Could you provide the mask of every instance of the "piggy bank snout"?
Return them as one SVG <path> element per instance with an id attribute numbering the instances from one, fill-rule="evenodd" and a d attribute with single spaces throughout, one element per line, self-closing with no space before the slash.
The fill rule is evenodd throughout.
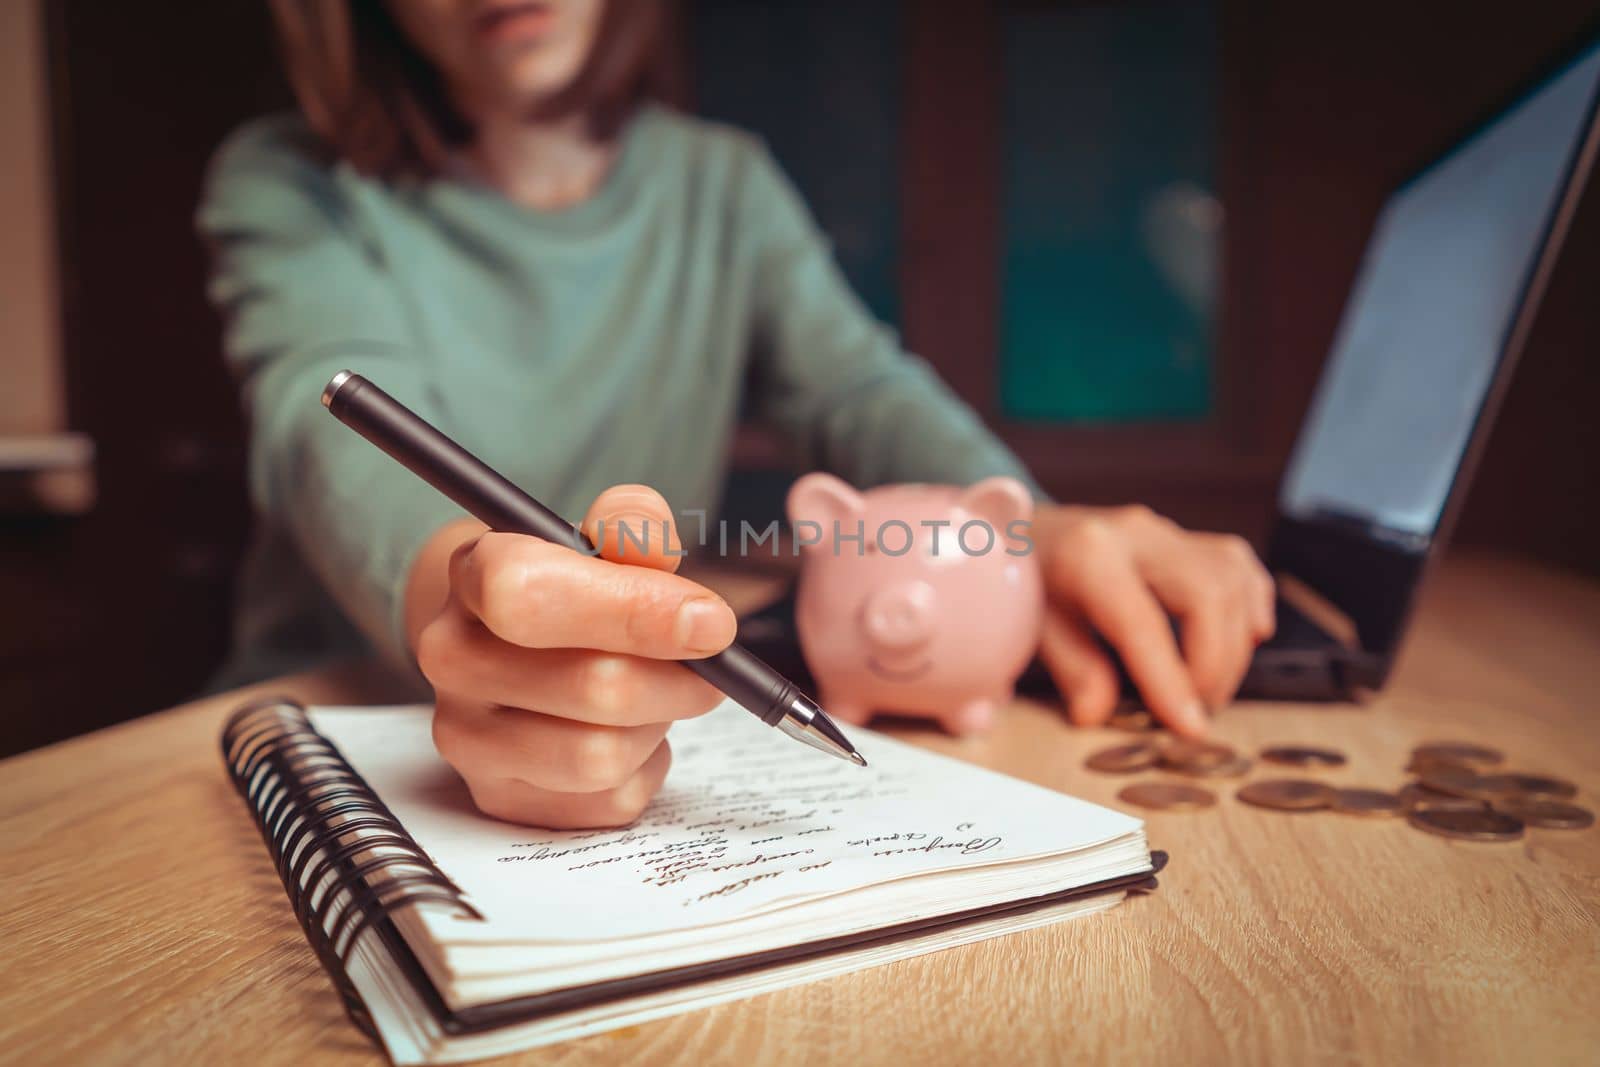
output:
<path id="1" fill-rule="evenodd" d="M 867 636 L 875 644 L 890 649 L 910 649 L 927 642 L 934 632 L 937 598 L 933 587 L 926 582 L 916 581 L 883 589 L 872 594 L 865 603 L 862 622 Z"/>

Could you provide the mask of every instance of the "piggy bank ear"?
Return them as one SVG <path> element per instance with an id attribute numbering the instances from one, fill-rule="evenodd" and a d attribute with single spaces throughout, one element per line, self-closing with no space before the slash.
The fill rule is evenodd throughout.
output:
<path id="1" fill-rule="evenodd" d="M 823 533 L 830 533 L 836 520 L 843 528 L 854 530 L 855 522 L 863 516 L 864 504 L 862 495 L 847 483 L 836 477 L 822 472 L 813 472 L 798 479 L 790 489 L 787 499 L 787 512 L 791 525 L 803 522 L 816 523 Z"/>
<path id="2" fill-rule="evenodd" d="M 1028 521 L 1033 517 L 1034 505 L 1031 494 L 1023 484 L 1014 478 L 998 476 L 982 480 L 965 489 L 956 500 L 958 507 L 987 522 L 998 531 L 1004 531 L 1008 524 L 1017 520 Z"/>

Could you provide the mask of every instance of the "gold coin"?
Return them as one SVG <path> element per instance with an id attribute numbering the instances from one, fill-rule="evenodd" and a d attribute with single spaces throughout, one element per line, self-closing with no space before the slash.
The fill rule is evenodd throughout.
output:
<path id="1" fill-rule="evenodd" d="M 1236 756 L 1232 761 L 1209 766 L 1175 766 L 1166 768 L 1174 773 L 1201 778 L 1237 778 L 1245 776 L 1251 770 L 1253 763 L 1248 757 Z"/>
<path id="2" fill-rule="evenodd" d="M 1140 783 L 1125 787 L 1118 794 L 1119 800 L 1139 807 L 1170 811 L 1184 811 L 1204 809 L 1212 806 L 1215 802 L 1215 795 L 1207 790 L 1187 785 L 1164 783 Z"/>
<path id="3" fill-rule="evenodd" d="M 1344 765 L 1347 761 L 1343 754 L 1331 749 L 1301 746 L 1276 746 L 1261 750 L 1260 756 L 1264 761 L 1277 764 L 1298 767 L 1321 766 L 1331 767 Z"/>
<path id="4" fill-rule="evenodd" d="M 1422 785 L 1434 791 L 1472 799 L 1482 799 L 1483 789 L 1482 780 L 1476 772 L 1458 767 L 1445 765 L 1429 766 L 1417 776 Z"/>
<path id="5" fill-rule="evenodd" d="M 1227 745 L 1218 743 L 1183 739 L 1171 739 L 1160 749 L 1160 761 L 1164 766 L 1176 768 L 1208 768 L 1230 763 L 1238 757 L 1236 751 Z"/>
<path id="6" fill-rule="evenodd" d="M 1462 742 L 1433 742 L 1416 746 L 1412 752 L 1412 757 L 1424 760 L 1437 760 L 1479 766 L 1494 766 L 1504 761 L 1504 755 L 1498 750 L 1474 744 Z"/>
<path id="7" fill-rule="evenodd" d="M 1407 819 L 1413 827 L 1438 835 L 1462 840 L 1485 841 L 1515 841 L 1523 835 L 1524 824 L 1518 819 L 1506 814 L 1486 809 L 1475 810 L 1425 809 L 1409 812 Z"/>
<path id="8" fill-rule="evenodd" d="M 1332 787 L 1318 782 L 1296 779 L 1272 779 L 1252 783 L 1241 788 L 1236 795 L 1239 800 L 1250 805 L 1284 811 L 1308 811 L 1331 807 L 1335 801 L 1336 793 Z"/>
<path id="9" fill-rule="evenodd" d="M 1413 755 L 1405 768 L 1406 773 L 1419 774 L 1429 769 L 1448 768 L 1472 774 L 1477 774 L 1477 768 L 1463 761 L 1446 759 L 1439 757 Z"/>
<path id="10" fill-rule="evenodd" d="M 1342 788 L 1336 790 L 1333 809 L 1342 813 L 1378 817 L 1400 815 L 1406 808 L 1397 794 L 1372 789 Z"/>
<path id="11" fill-rule="evenodd" d="M 1584 829 L 1594 824 L 1594 814 L 1582 807 L 1557 801 L 1523 797 L 1512 797 L 1495 801 L 1495 809 L 1522 821 L 1527 826 L 1556 829 Z"/>
<path id="12" fill-rule="evenodd" d="M 1149 732 L 1158 728 L 1153 716 L 1148 711 L 1135 709 L 1115 712 L 1107 723 L 1111 728 L 1127 732 Z"/>
<path id="13" fill-rule="evenodd" d="M 1155 765 L 1159 754 L 1156 746 L 1148 741 L 1104 749 L 1093 754 L 1086 760 L 1085 766 L 1089 769 L 1104 773 L 1130 773 L 1146 769 Z"/>
<path id="14" fill-rule="evenodd" d="M 1518 774 L 1498 774 L 1478 779 L 1478 790 L 1493 797 L 1510 796 L 1550 799 L 1567 799 L 1576 795 L 1576 786 L 1570 782 L 1545 776 Z"/>
<path id="15" fill-rule="evenodd" d="M 1416 810 L 1428 808 L 1462 810 L 1482 810 L 1488 806 L 1487 802 L 1477 798 L 1459 796 L 1436 791 L 1418 783 L 1412 783 L 1403 788 L 1397 796 L 1406 810 Z"/>

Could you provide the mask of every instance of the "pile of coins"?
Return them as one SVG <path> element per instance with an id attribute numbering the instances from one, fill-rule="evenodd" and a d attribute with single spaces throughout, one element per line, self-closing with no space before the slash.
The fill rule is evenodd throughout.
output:
<path id="1" fill-rule="evenodd" d="M 1484 746 L 1460 742 L 1436 742 L 1415 747 L 1405 770 L 1414 777 L 1398 791 L 1338 787 L 1306 777 L 1273 777 L 1250 782 L 1237 790 L 1236 799 L 1249 805 L 1289 813 L 1327 810 L 1363 817 L 1403 817 L 1416 829 L 1455 839 L 1478 841 L 1509 841 L 1521 838 L 1526 828 L 1583 829 L 1594 824 L 1593 813 L 1570 802 L 1577 792 L 1573 783 L 1541 775 L 1501 772 L 1504 754 Z M 1148 733 L 1152 736 L 1098 751 L 1085 761 L 1088 769 L 1112 775 L 1158 770 L 1195 779 L 1235 779 L 1247 776 L 1256 762 L 1224 744 L 1174 738 L 1160 733 L 1147 711 L 1127 711 L 1114 716 L 1111 725 L 1127 732 Z M 1117 794 L 1126 804 L 1165 811 L 1199 810 L 1216 805 L 1216 793 L 1198 784 L 1158 781 L 1132 784 Z M 1274 746 L 1263 749 L 1256 758 L 1263 763 L 1309 771 L 1341 767 L 1348 763 L 1344 754 L 1324 747 Z"/>
<path id="2" fill-rule="evenodd" d="M 1569 802 L 1578 792 L 1573 783 L 1548 776 L 1498 771 L 1505 758 L 1498 750 L 1465 743 L 1435 743 L 1415 748 L 1406 769 L 1415 779 L 1400 791 L 1412 826 L 1447 836 L 1476 840 L 1514 840 L 1521 837 L 1525 827 L 1556 829 L 1584 829 L 1594 824 L 1593 812 Z"/>

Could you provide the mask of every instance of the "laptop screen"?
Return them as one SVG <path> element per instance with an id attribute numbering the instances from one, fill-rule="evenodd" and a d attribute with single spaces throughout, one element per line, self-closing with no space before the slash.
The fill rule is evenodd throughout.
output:
<path id="1" fill-rule="evenodd" d="M 1580 146 L 1600 78 L 1599 43 L 1393 194 L 1379 216 L 1318 388 L 1280 490 L 1280 509 L 1291 518 L 1338 517 L 1424 538 L 1435 532 L 1551 219 L 1558 205 L 1571 161 Z"/>

